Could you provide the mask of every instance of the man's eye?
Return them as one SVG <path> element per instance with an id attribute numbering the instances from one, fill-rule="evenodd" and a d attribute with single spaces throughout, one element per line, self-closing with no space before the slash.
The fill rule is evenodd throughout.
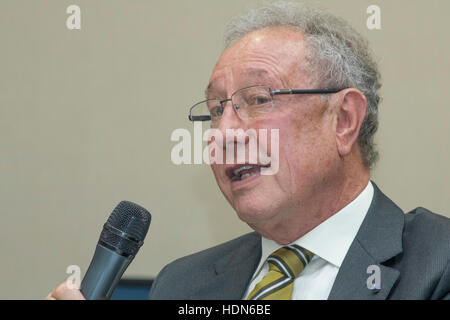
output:
<path id="1" fill-rule="evenodd" d="M 264 95 L 256 95 L 258 96 L 254 96 L 249 99 L 249 105 L 261 105 L 266 104 L 270 102 L 270 98 Z"/>
<path id="2" fill-rule="evenodd" d="M 224 110 L 223 106 L 219 105 L 217 106 L 216 106 L 210 109 L 210 112 L 213 117 L 219 117 L 223 114 L 223 110 Z"/>

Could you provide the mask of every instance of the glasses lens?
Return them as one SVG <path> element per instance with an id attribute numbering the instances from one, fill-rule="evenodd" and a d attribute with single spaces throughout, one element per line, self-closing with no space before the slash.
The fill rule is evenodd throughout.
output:
<path id="1" fill-rule="evenodd" d="M 271 111 L 273 107 L 273 102 L 269 87 L 265 86 L 253 86 L 236 91 L 231 98 L 234 108 L 239 116 L 243 121 L 265 115 Z M 204 127 L 207 126 L 213 128 L 217 128 L 224 110 L 227 100 L 211 99 L 195 105 L 191 110 L 191 120 L 195 122 L 202 122 Z"/>
<path id="2" fill-rule="evenodd" d="M 270 93 L 270 88 L 266 86 L 252 86 L 254 87 L 245 88 L 238 91 L 232 96 L 233 104 L 237 106 L 237 111 L 241 119 L 246 120 L 253 118 L 256 118 L 270 112 L 273 106 L 273 102 L 272 97 Z"/>

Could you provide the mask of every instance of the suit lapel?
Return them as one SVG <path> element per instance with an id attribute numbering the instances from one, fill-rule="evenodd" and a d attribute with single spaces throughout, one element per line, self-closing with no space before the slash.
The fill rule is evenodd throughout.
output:
<path id="1" fill-rule="evenodd" d="M 261 257 L 261 237 L 254 231 L 250 240 L 243 245 L 228 254 L 223 256 L 220 260 L 216 262 L 215 266 L 216 280 L 217 286 L 223 294 L 223 299 L 236 300 L 242 299 L 246 289 L 252 277 Z"/>
<path id="2" fill-rule="evenodd" d="M 398 270 L 389 267 L 387 261 L 393 258 L 402 252 L 402 238 L 404 222 L 404 216 L 403 211 L 381 192 L 376 185 L 372 182 L 374 189 L 374 194 L 372 202 L 367 214 L 340 268 L 328 299 L 332 300 L 337 299 L 386 299 L 394 285 L 400 274 Z M 374 271 L 367 270 L 371 266 L 378 273 L 380 282 L 380 289 L 369 289 L 367 282 L 369 277 L 374 276 Z"/>
<path id="3" fill-rule="evenodd" d="M 363 247 L 358 241 L 354 241 L 340 269 L 328 299 L 331 300 L 347 300 L 351 299 L 366 300 L 379 300 L 386 299 L 400 273 L 396 270 L 385 266 L 376 261 Z M 380 290 L 372 290 L 368 288 L 367 280 L 373 274 L 373 270 L 368 273 L 368 266 L 375 266 L 379 268 L 380 280 Z"/>

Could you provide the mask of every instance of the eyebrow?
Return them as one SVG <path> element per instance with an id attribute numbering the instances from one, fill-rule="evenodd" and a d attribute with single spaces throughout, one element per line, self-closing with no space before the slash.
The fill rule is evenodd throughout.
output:
<path id="1" fill-rule="evenodd" d="M 208 86 L 207 87 L 204 92 L 205 98 L 208 98 L 208 93 L 213 90 L 213 83 L 215 82 L 209 82 Z"/>

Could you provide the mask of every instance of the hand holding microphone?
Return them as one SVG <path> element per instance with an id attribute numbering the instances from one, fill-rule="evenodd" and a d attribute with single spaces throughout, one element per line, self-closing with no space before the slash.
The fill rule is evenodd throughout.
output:
<path id="1" fill-rule="evenodd" d="M 140 248 L 147 233 L 151 220 L 151 215 L 147 210 L 138 205 L 128 201 L 122 201 L 116 207 L 104 225 L 95 252 L 88 269 L 82 281 L 80 289 L 67 287 L 66 281 L 62 283 L 45 298 L 49 300 L 82 299 L 94 300 L 103 299 L 109 299 L 123 274 L 128 266 L 132 261 Z"/>

